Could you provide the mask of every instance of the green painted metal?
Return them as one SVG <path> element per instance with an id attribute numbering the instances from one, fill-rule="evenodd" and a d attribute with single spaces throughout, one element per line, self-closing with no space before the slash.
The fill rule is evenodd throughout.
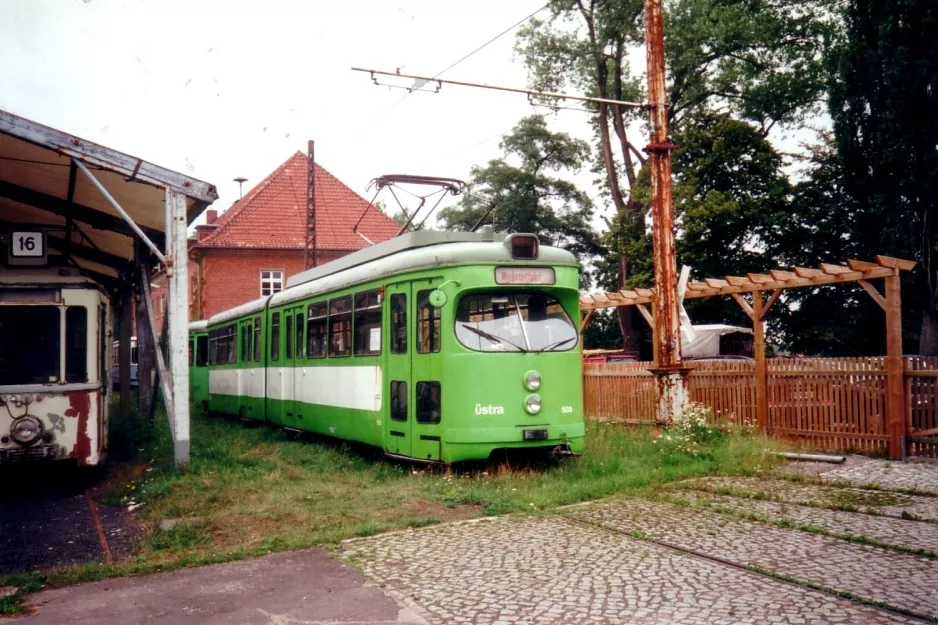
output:
<path id="1" fill-rule="evenodd" d="M 242 307 L 247 312 L 239 317 L 226 312 L 208 322 L 208 331 L 220 337 L 233 326 L 234 362 L 213 362 L 209 367 L 208 410 L 375 446 L 392 455 L 447 463 L 486 458 L 496 449 L 560 447 L 578 454 L 583 451 L 584 433 L 581 360 L 578 341 L 544 353 L 511 351 L 497 352 L 472 351 L 455 336 L 456 312 L 463 297 L 480 293 L 547 293 L 560 303 L 576 330 L 579 317 L 578 266 L 504 260 L 500 257 L 493 263 L 473 262 L 403 271 L 301 299 L 279 297 L 280 305 L 270 305 L 271 299 Z M 359 348 L 381 353 L 318 356 L 318 346 L 309 342 L 311 306 L 344 298 L 376 289 L 380 291 L 381 326 L 368 326 L 368 317 L 352 315 L 351 341 Z M 552 286 L 496 285 L 495 268 L 508 266 L 553 268 L 556 278 Z M 541 411 L 533 416 L 525 410 L 525 401 L 533 393 L 524 387 L 525 375 L 533 370 L 541 375 Z M 392 350 L 392 298 L 407 320 L 397 336 L 406 335 L 406 349 Z M 419 317 L 439 316 L 439 334 L 431 340 L 419 331 L 435 322 Z M 431 292 L 439 290 L 447 295 L 441 308 L 427 307 Z M 344 348 L 344 341 L 327 334 L 325 343 Z M 259 339 L 250 332 L 259 321 Z"/>

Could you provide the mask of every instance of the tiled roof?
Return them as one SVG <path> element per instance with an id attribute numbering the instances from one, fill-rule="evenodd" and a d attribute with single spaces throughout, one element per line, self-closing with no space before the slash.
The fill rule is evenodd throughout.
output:
<path id="1" fill-rule="evenodd" d="M 204 248 L 302 249 L 305 245 L 307 170 L 307 157 L 298 151 L 218 218 L 213 232 L 193 247 Z M 374 244 L 396 236 L 401 227 L 379 209 L 373 206 L 323 168 L 315 164 L 315 181 L 317 233 L 317 249 L 322 250 L 336 250 L 351 251 L 368 247 L 369 243 L 352 229 L 364 212 L 366 214 L 357 230 Z"/>

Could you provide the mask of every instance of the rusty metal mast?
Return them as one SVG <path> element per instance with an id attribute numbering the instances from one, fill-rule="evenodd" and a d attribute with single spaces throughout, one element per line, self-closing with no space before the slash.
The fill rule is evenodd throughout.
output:
<path id="1" fill-rule="evenodd" d="M 681 357 L 680 317 L 677 287 L 677 270 L 674 237 L 674 222 L 671 189 L 671 152 L 678 147 L 670 142 L 668 135 L 668 101 L 665 82 L 665 64 L 662 9 L 662 0 L 644 0 L 646 31 L 648 91 L 650 116 L 649 143 L 645 150 L 649 153 L 653 226 L 653 248 L 655 279 L 654 317 L 655 322 L 654 343 L 655 368 L 651 370 L 657 377 L 658 421 L 668 423 L 680 415 L 687 400 L 687 370 L 683 365 Z"/>
<path id="2" fill-rule="evenodd" d="M 316 233 L 316 212 L 315 189 L 315 174 L 314 141 L 308 140 L 308 159 L 306 211 L 306 224 L 304 258 L 304 265 L 305 269 L 309 269 L 317 265 Z"/>

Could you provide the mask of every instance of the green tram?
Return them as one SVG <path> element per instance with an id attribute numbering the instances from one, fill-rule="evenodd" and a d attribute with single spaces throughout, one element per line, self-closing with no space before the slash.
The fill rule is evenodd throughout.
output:
<path id="1" fill-rule="evenodd" d="M 578 266 L 574 255 L 562 249 L 540 246 L 534 234 L 494 234 L 488 229 L 481 233 L 412 232 L 294 276 L 285 290 L 215 315 L 208 320 L 208 411 L 380 447 L 386 455 L 428 462 L 450 463 L 488 458 L 493 451 L 534 447 L 559 456 L 582 453 L 584 442 L 581 359 L 578 347 Z M 195 364 L 199 356 L 199 334 L 194 334 Z"/>
<path id="2" fill-rule="evenodd" d="M 189 333 L 189 359 L 190 403 L 207 409 L 208 401 L 208 376 L 209 342 L 207 327 L 209 323 L 205 320 L 190 322 L 188 327 Z"/>

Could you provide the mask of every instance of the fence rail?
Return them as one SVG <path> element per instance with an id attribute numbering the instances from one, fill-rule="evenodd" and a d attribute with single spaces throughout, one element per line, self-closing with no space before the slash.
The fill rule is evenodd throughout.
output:
<path id="1" fill-rule="evenodd" d="M 879 454 L 887 452 L 889 443 L 886 414 L 886 364 L 884 358 L 795 358 L 767 360 L 767 423 L 761 425 L 767 434 L 803 442 L 806 446 L 829 450 L 848 450 Z M 656 410 L 655 377 L 648 372 L 651 363 L 584 363 L 584 390 L 585 412 L 588 417 L 639 424 L 654 424 Z M 696 363 L 689 376 L 690 400 L 711 406 L 717 419 L 756 425 L 758 420 L 755 364 L 749 361 L 717 361 Z M 904 368 L 905 382 L 906 450 L 915 455 L 935 455 L 938 445 L 938 358 L 906 357 Z"/>

